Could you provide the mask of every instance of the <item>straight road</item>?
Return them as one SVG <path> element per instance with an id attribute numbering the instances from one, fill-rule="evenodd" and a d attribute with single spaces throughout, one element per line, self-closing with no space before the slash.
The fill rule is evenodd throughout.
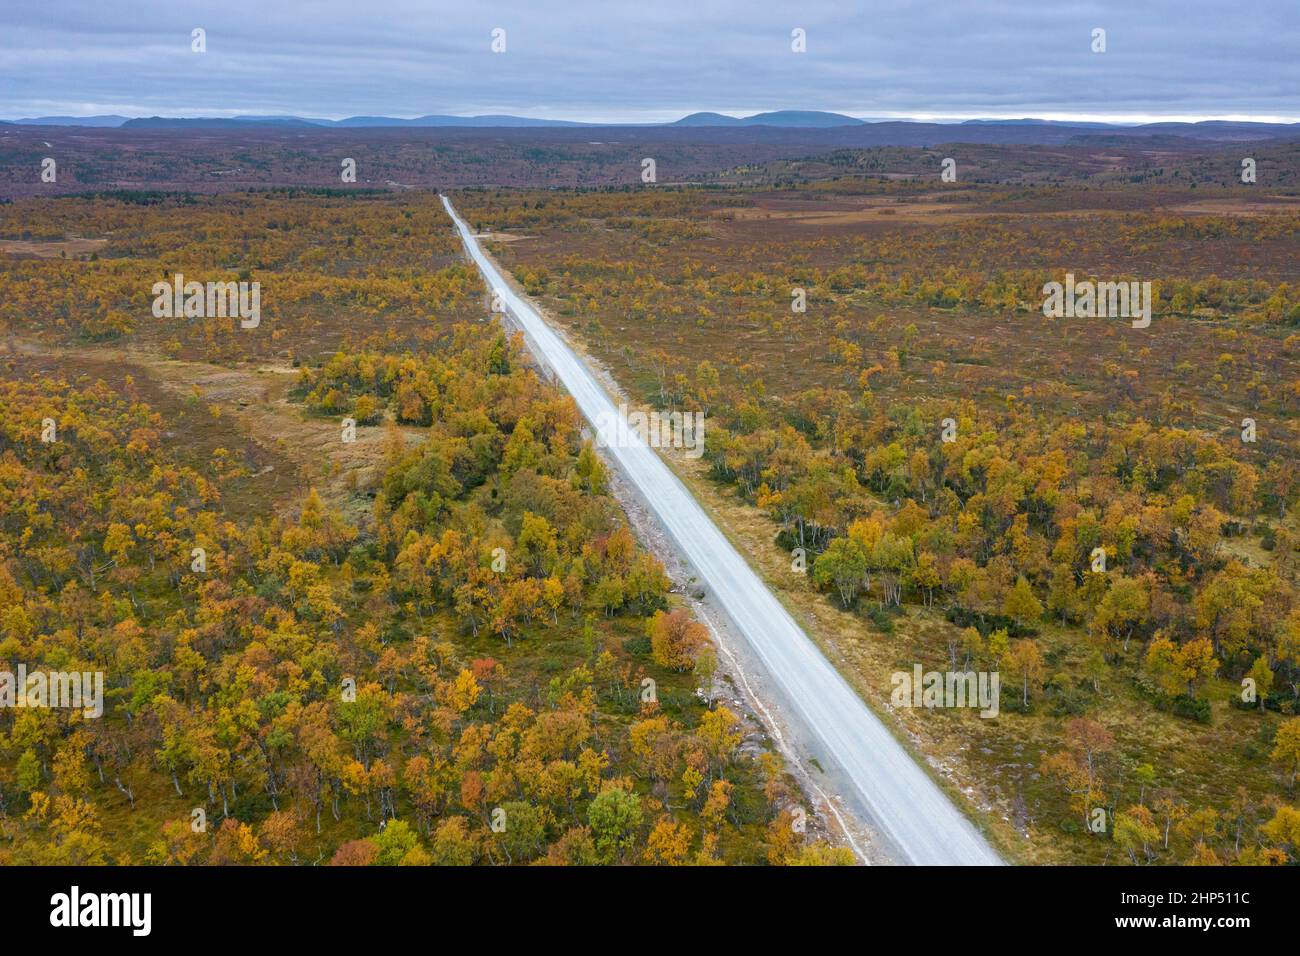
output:
<path id="1" fill-rule="evenodd" d="M 996 865 L 1002 863 L 995 851 L 920 766 L 916 763 L 817 648 L 653 449 L 626 427 L 615 434 L 616 409 L 592 373 L 531 304 L 514 292 L 479 246 L 472 232 L 444 195 L 443 202 L 465 244 L 468 253 L 506 309 L 523 328 L 537 356 L 554 371 L 625 474 L 636 487 L 717 602 L 749 644 L 766 671 L 765 677 L 782 691 L 794 714 L 826 749 L 818 758 L 832 760 L 857 792 L 850 794 L 902 862 L 923 865 Z"/>

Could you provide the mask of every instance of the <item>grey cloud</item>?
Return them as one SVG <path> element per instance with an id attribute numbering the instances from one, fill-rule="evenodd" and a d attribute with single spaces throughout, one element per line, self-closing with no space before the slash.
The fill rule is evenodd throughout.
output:
<path id="1" fill-rule="evenodd" d="M 565 0 L 511 0 L 489 3 L 410 0 L 166 2 L 57 0 L 46 4 L 10 4 L 0 11 L 0 115 L 105 112 L 176 115 L 254 113 L 318 115 L 510 112 L 568 118 L 655 120 L 697 110 L 827 109 L 859 115 L 1096 114 L 1300 116 L 1300 71 L 1295 54 L 1300 26 L 1291 1 L 1241 5 L 1212 2 L 1030 2 L 756 3 L 751 0 L 670 0 L 630 4 Z M 795 26 L 808 30 L 808 53 L 791 54 L 788 37 Z M 509 52 L 496 56 L 488 50 L 491 29 L 506 28 Z M 206 28 L 209 52 L 200 56 L 189 51 L 190 29 Z M 1090 53 L 1090 30 L 1107 29 L 1108 52 Z"/>

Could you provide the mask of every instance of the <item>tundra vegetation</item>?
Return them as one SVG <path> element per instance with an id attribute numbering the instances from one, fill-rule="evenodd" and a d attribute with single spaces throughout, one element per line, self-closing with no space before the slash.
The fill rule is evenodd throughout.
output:
<path id="1" fill-rule="evenodd" d="M 488 244 L 516 278 L 632 395 L 662 410 L 706 411 L 709 423 L 702 463 L 676 462 L 865 696 L 883 712 L 895 670 L 999 670 L 1004 699 L 999 719 L 936 711 L 887 714 L 943 768 L 1013 859 L 1038 862 L 1253 864 L 1300 863 L 1300 593 L 1297 589 L 1300 504 L 1300 147 L 1275 144 L 1259 148 L 1257 184 L 1240 183 L 1241 146 L 1189 155 L 1117 148 L 857 150 L 733 169 L 708 187 L 608 190 L 465 189 L 454 201 L 469 223 L 509 240 Z M 1154 321 L 1143 330 L 1120 318 L 1045 318 L 1042 288 L 1068 273 L 1108 281 L 1151 281 Z M 958 182 L 940 182 L 940 158 L 957 156 Z"/>
<path id="2" fill-rule="evenodd" d="M 490 320 L 481 283 L 465 264 L 436 195 L 283 190 L 202 197 L 184 193 L 128 193 L 22 201 L 0 206 L 0 237 L 26 243 L 0 255 L 0 489 L 0 666 L 104 672 L 106 711 L 97 721 L 60 709 L 0 709 L 0 863 L 81 864 L 664 864 L 852 862 L 851 855 L 818 839 L 797 787 L 719 678 L 707 631 L 681 606 L 659 561 L 637 544 L 571 400 L 533 372 L 520 345 Z M 201 281 L 259 281 L 263 318 L 254 330 L 231 318 L 152 317 L 150 287 L 177 271 Z M 343 442 L 343 419 L 355 422 L 355 442 Z M 67 249 L 71 235 L 97 240 Z"/>

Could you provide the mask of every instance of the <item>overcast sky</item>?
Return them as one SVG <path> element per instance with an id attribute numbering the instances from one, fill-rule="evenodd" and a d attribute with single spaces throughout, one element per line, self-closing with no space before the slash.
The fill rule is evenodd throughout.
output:
<path id="1" fill-rule="evenodd" d="M 775 109 L 822 109 L 869 117 L 1206 118 L 1300 119 L 1300 8 L 1295 0 L 1168 0 L 985 2 L 966 0 L 895 2 L 728 0 L 458 0 L 4 0 L 0 5 L 0 118 L 68 114 L 184 115 L 289 114 L 317 116 L 509 113 L 563 119 L 651 122 L 703 109 L 739 114 Z M 191 30 L 206 30 L 207 52 L 191 53 Z M 791 30 L 806 30 L 807 53 L 791 52 Z M 1091 52 L 1092 30 L 1106 30 L 1106 53 Z M 493 28 L 505 30 L 506 52 L 491 52 Z"/>

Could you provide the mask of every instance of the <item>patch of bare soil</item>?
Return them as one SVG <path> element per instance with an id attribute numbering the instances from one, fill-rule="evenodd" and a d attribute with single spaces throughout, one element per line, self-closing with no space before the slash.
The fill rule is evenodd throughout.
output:
<path id="1" fill-rule="evenodd" d="M 902 202 L 891 199 L 880 201 L 872 200 L 850 209 L 794 209 L 740 208 L 723 210 L 737 221 L 786 220 L 798 225 L 811 226 L 841 226 L 880 221 L 911 221 L 946 222 L 975 214 L 974 210 L 963 209 L 948 204 L 929 202 Z"/>
<path id="2" fill-rule="evenodd" d="M 1198 214 L 1224 216 L 1244 216 L 1294 215 L 1300 212 L 1300 200 L 1295 200 L 1270 197 L 1263 197 L 1256 199 L 1235 198 L 1231 199 L 1212 199 L 1198 200 L 1169 207 L 1169 211 L 1191 214 Z"/>
<path id="3" fill-rule="evenodd" d="M 484 232 L 476 234 L 476 238 L 482 241 L 489 242 L 512 242 L 531 239 L 536 237 L 527 235 L 502 232 Z"/>
<path id="4" fill-rule="evenodd" d="M 9 352 L 49 362 L 41 371 L 91 375 L 112 384 L 126 374 L 153 387 L 163 399 L 158 410 L 167 416 L 167 397 L 174 403 L 193 405 L 206 412 L 201 421 L 229 438 L 249 440 L 265 452 L 266 459 L 253 478 L 271 486 L 273 504 L 292 508 L 312 486 L 356 525 L 365 527 L 371 514 L 365 492 L 378 482 L 384 463 L 387 427 L 356 427 L 354 442 L 343 442 L 342 418 L 314 417 L 290 400 L 290 391 L 298 380 L 299 370 L 285 365 L 249 365 L 228 367 L 199 362 L 177 360 L 137 348 L 87 347 L 61 349 L 28 340 L 10 340 Z M 412 445 L 422 440 L 425 429 L 396 425 L 401 437 Z M 189 432 L 187 442 L 197 437 Z"/>
<path id="5" fill-rule="evenodd" d="M 0 239 L 0 251 L 17 257 L 52 258 L 81 258 L 99 250 L 107 245 L 108 240 L 70 237 L 63 240 L 16 240 Z"/>

